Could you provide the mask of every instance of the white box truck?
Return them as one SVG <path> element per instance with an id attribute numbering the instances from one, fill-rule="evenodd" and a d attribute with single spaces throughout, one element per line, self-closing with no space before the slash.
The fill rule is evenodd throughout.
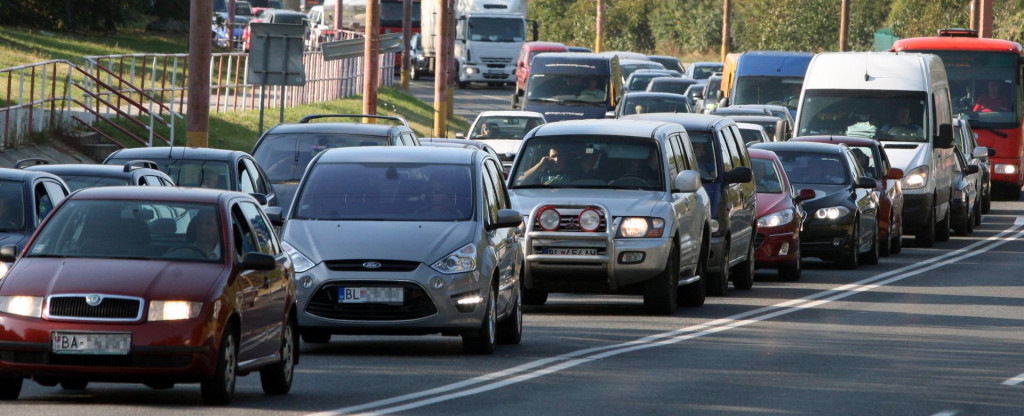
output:
<path id="1" fill-rule="evenodd" d="M 490 85 L 511 84 L 515 82 L 515 62 L 526 36 L 527 0 L 456 0 L 454 13 L 456 29 L 454 56 L 456 60 L 457 80 L 459 88 L 464 88 L 471 82 L 485 82 Z M 421 5 L 423 55 L 433 70 L 437 55 L 436 44 L 440 35 L 437 31 L 439 0 L 422 0 Z"/>
<path id="2" fill-rule="evenodd" d="M 809 64 L 802 89 L 797 116 L 797 136 L 822 135 L 841 135 L 873 138 L 881 142 L 891 163 L 906 172 L 901 184 L 904 195 L 903 220 L 904 233 L 914 234 L 917 246 L 929 247 L 936 241 L 948 240 L 950 232 L 950 208 L 953 195 L 953 166 L 956 162 L 953 151 L 952 109 L 946 73 L 941 59 L 937 55 L 909 53 L 846 53 L 818 53 Z"/>

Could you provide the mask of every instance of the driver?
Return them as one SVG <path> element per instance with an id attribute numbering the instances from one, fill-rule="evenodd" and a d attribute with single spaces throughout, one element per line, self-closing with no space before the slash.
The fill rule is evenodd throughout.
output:
<path id="1" fill-rule="evenodd" d="M 480 134 L 475 138 L 480 139 L 499 139 L 499 130 L 496 122 L 487 122 L 481 127 Z"/>
<path id="2" fill-rule="evenodd" d="M 910 109 L 906 106 L 899 106 L 896 111 L 896 121 L 893 123 L 884 127 L 881 132 L 890 136 L 896 135 L 900 135 L 904 136 L 913 135 L 917 137 L 922 137 L 924 136 L 922 128 L 919 124 L 913 123 L 910 116 Z"/>
<path id="3" fill-rule="evenodd" d="M 526 185 L 542 184 L 547 185 L 559 185 L 571 182 L 582 172 L 588 171 L 595 167 L 600 156 L 595 153 L 590 157 L 585 157 L 580 160 L 578 166 L 571 166 L 574 159 L 565 146 L 554 146 L 550 148 L 547 156 L 542 157 L 540 161 L 521 175 L 517 180 L 517 184 Z"/>
<path id="4" fill-rule="evenodd" d="M 220 233 L 217 226 L 216 213 L 211 210 L 201 210 L 193 219 L 190 223 L 186 235 L 187 239 L 192 242 L 194 246 L 200 250 L 207 259 L 215 260 L 220 258 L 222 250 L 220 244 Z"/>
<path id="5" fill-rule="evenodd" d="M 999 80 L 989 80 L 987 86 L 987 93 L 979 96 L 975 101 L 975 105 L 971 111 L 975 112 L 1010 111 L 1011 107 L 1009 98 L 1001 92 Z"/>

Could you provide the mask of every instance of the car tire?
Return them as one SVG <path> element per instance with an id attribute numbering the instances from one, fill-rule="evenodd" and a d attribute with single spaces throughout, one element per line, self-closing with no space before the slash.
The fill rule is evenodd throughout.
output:
<path id="1" fill-rule="evenodd" d="M 964 236 L 968 235 L 970 231 L 968 229 L 969 224 L 973 224 L 974 219 L 973 212 L 969 215 L 964 215 L 964 219 L 959 223 L 953 225 L 953 231 L 956 235 L 960 236 Z"/>
<path id="2" fill-rule="evenodd" d="M 663 271 L 657 276 L 644 283 L 643 292 L 643 301 L 645 310 L 648 314 L 657 315 L 671 315 L 676 312 L 677 304 L 679 272 L 679 252 L 678 243 L 673 239 L 671 242 L 672 246 Z"/>
<path id="3" fill-rule="evenodd" d="M 410 64 L 410 73 L 411 71 L 410 77 L 414 80 L 419 80 L 422 78 L 422 74 L 420 70 L 417 69 L 417 65 L 413 62 L 411 66 Z"/>
<path id="4" fill-rule="evenodd" d="M 80 380 L 76 379 L 74 380 L 65 380 L 60 382 L 61 388 L 65 390 L 85 390 L 89 383 L 87 380 Z"/>
<path id="5" fill-rule="evenodd" d="M 298 340 L 296 335 L 297 331 L 295 323 L 290 317 L 286 322 L 282 330 L 281 343 L 279 351 L 281 356 L 281 361 L 260 370 L 261 385 L 265 394 L 272 395 L 283 395 L 288 393 L 292 385 L 294 374 L 294 369 L 298 356 Z"/>
<path id="6" fill-rule="evenodd" d="M 518 109 L 519 103 L 519 97 L 518 90 L 516 90 L 511 96 L 511 107 L 513 110 Z"/>
<path id="7" fill-rule="evenodd" d="M 859 254 L 859 218 L 854 219 L 854 235 L 852 236 L 850 246 L 846 253 L 838 261 L 839 266 L 845 269 L 853 270 L 858 267 Z"/>
<path id="8" fill-rule="evenodd" d="M 494 286 L 489 284 L 490 288 L 486 301 L 486 310 L 480 328 L 471 334 L 462 334 L 462 340 L 463 352 L 470 354 L 491 354 L 495 351 L 496 339 L 496 292 Z"/>
<path id="9" fill-rule="evenodd" d="M 516 284 L 513 303 L 513 309 L 507 317 L 497 325 L 497 342 L 501 344 L 515 345 L 521 343 L 522 333 L 522 290 L 520 284 Z"/>
<path id="10" fill-rule="evenodd" d="M 983 215 L 981 204 L 976 202 L 973 218 L 973 226 L 978 226 L 982 225 L 983 218 L 982 213 Z M 973 228 L 972 226 L 972 232 Z"/>
<path id="11" fill-rule="evenodd" d="M 981 210 L 982 214 L 987 214 L 991 211 L 991 206 L 992 190 L 990 185 L 988 191 L 984 194 L 982 199 Z"/>
<path id="12" fill-rule="evenodd" d="M 935 239 L 936 241 L 943 242 L 950 240 L 951 230 L 951 209 L 947 207 L 946 213 L 944 217 L 940 222 L 936 224 Z M 952 203 L 947 205 L 951 207 Z"/>
<path id="13" fill-rule="evenodd" d="M 682 286 L 677 289 L 677 305 L 685 307 L 701 307 L 705 302 L 707 294 L 707 266 L 709 237 L 705 235 L 703 241 L 703 246 L 699 254 L 697 266 L 692 275 L 700 277 L 697 281 L 687 285 Z"/>
<path id="14" fill-rule="evenodd" d="M 871 248 L 865 253 L 861 254 L 860 264 L 861 263 L 868 265 L 878 265 L 880 257 L 879 239 L 879 235 L 877 231 L 877 224 L 874 228 L 875 232 L 872 241 Z"/>
<path id="15" fill-rule="evenodd" d="M 891 213 L 887 225 L 885 238 L 881 238 L 879 235 L 879 255 L 882 257 L 888 257 L 892 253 L 892 249 L 891 245 L 893 232 L 893 225 L 894 223 L 893 218 L 894 214 Z"/>
<path id="16" fill-rule="evenodd" d="M 20 377 L 14 377 L 0 376 L 0 400 L 10 401 L 11 400 L 16 400 L 20 395 L 24 379 Z"/>
<path id="17" fill-rule="evenodd" d="M 723 296 L 726 294 L 730 277 L 729 256 L 730 249 L 728 240 L 727 239 L 720 256 L 720 271 L 717 273 L 709 273 L 710 277 L 707 288 L 707 294 L 714 296 Z"/>
<path id="18" fill-rule="evenodd" d="M 533 306 L 540 306 L 545 304 L 548 298 L 548 293 L 530 289 L 524 288 L 522 289 L 523 295 L 523 304 Z"/>
<path id="19" fill-rule="evenodd" d="M 236 334 L 233 326 L 229 325 L 224 330 L 222 335 L 214 372 L 210 378 L 201 382 L 201 395 L 204 403 L 210 405 L 226 405 L 230 403 L 234 394 L 237 376 L 237 355 Z"/>
<path id="20" fill-rule="evenodd" d="M 778 276 L 780 280 L 792 282 L 798 281 L 802 276 L 802 258 L 798 255 L 796 260 L 793 264 L 780 266 L 778 270 Z"/>
<path id="21" fill-rule="evenodd" d="M 745 261 L 735 266 L 736 270 L 731 273 L 732 277 L 733 287 L 738 290 L 750 290 L 753 285 L 756 264 L 753 244 L 752 241 L 749 245 L 747 257 Z"/>
<path id="22" fill-rule="evenodd" d="M 321 331 L 300 331 L 302 340 L 304 342 L 312 344 L 322 344 L 329 343 L 333 334 L 327 332 Z"/>
<path id="23" fill-rule="evenodd" d="M 891 254 L 899 254 L 902 250 L 903 241 L 902 230 L 899 230 L 896 235 L 889 237 L 891 238 L 890 249 Z"/>
<path id="24" fill-rule="evenodd" d="M 923 225 L 917 232 L 914 237 L 916 247 L 928 248 L 934 246 L 936 235 L 936 228 L 934 222 L 934 213 L 935 205 L 933 204 L 928 211 L 929 213 L 928 217 L 924 220 Z"/>

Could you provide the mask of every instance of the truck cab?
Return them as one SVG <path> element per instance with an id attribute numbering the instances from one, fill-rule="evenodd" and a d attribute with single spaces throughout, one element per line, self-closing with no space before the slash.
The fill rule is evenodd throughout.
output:
<path id="1" fill-rule="evenodd" d="M 491 85 L 515 83 L 516 79 L 516 58 L 526 37 L 526 3 L 515 0 L 485 0 L 481 1 L 459 0 L 456 6 L 456 36 L 454 52 L 457 63 L 457 85 L 463 89 L 471 82 L 485 82 Z"/>

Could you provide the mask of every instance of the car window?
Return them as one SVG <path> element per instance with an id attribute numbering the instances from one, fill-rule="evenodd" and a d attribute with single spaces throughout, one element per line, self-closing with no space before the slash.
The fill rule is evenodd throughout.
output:
<path id="1" fill-rule="evenodd" d="M 724 172 L 728 172 L 734 168 L 733 157 L 734 150 L 730 144 L 732 143 L 731 136 L 727 129 L 717 130 L 718 147 L 722 162 Z"/>
<path id="2" fill-rule="evenodd" d="M 524 144 L 517 159 L 516 171 L 509 175 L 513 180 L 511 188 L 526 187 L 577 187 L 594 188 L 664 190 L 662 165 L 658 160 L 661 154 L 655 142 L 648 137 L 600 135 L 566 135 L 535 137 Z"/>
<path id="3" fill-rule="evenodd" d="M 248 172 L 248 169 L 243 162 L 239 161 L 236 169 L 237 173 L 237 179 L 239 186 L 239 191 L 250 194 L 256 192 L 256 187 L 251 177 Z"/>
<path id="4" fill-rule="evenodd" d="M 864 176 L 874 179 L 878 179 L 884 177 L 874 157 L 872 157 L 872 148 L 867 146 L 851 146 L 850 150 L 854 159 L 862 171 Z"/>
<path id="5" fill-rule="evenodd" d="M 253 156 L 256 161 L 263 169 L 268 178 L 273 182 L 296 181 L 300 180 L 309 162 L 319 153 L 328 149 L 346 147 L 384 146 L 389 144 L 390 136 L 376 136 L 337 134 L 306 134 L 269 134 L 261 140 L 258 147 L 254 149 Z"/>
<path id="6" fill-rule="evenodd" d="M 482 177 L 485 193 L 484 204 L 486 219 L 488 224 L 496 223 L 498 218 L 497 213 L 501 206 L 500 202 L 498 198 L 493 179 L 491 179 L 489 175 L 485 174 Z"/>
<path id="7" fill-rule="evenodd" d="M 748 160 L 749 160 L 749 156 L 747 155 L 746 146 L 737 126 L 733 125 L 728 129 L 732 134 L 732 145 L 730 149 L 731 151 L 735 150 L 734 159 L 734 165 L 737 166 L 750 167 Z"/>
<path id="8" fill-rule="evenodd" d="M 23 230 L 25 225 L 24 216 L 25 211 L 24 184 L 21 182 L 9 181 L 0 180 L 0 232 L 5 231 Z"/>
<path id="9" fill-rule="evenodd" d="M 257 246 L 260 252 L 272 255 L 277 255 L 279 251 L 275 243 L 273 229 L 264 215 L 261 209 L 251 202 L 240 202 L 239 207 L 252 228 Z"/>
<path id="10" fill-rule="evenodd" d="M 675 173 L 681 169 L 680 162 L 678 156 L 680 152 L 677 144 L 678 136 L 674 134 L 665 139 L 664 146 L 664 150 L 666 154 L 666 158 L 668 162 L 669 174 L 670 179 L 675 177 Z"/>
<path id="11" fill-rule="evenodd" d="M 499 209 L 511 209 L 511 204 L 510 199 L 504 186 L 501 170 L 492 160 L 485 161 L 485 166 L 490 179 L 494 187 L 495 193 L 499 207 Z"/>
<path id="12" fill-rule="evenodd" d="M 48 214 L 52 210 L 54 203 L 46 191 L 46 190 L 42 183 L 38 183 L 35 188 L 34 194 L 34 198 L 36 210 L 36 224 L 38 225 Z"/>
<path id="13" fill-rule="evenodd" d="M 178 186 L 187 187 L 201 187 L 226 190 L 232 190 L 229 172 L 230 167 L 227 162 L 216 160 L 147 158 L 158 164 L 160 170 L 167 174 Z M 108 164 L 121 165 L 133 159 L 110 159 L 103 163 Z"/>
<path id="14" fill-rule="evenodd" d="M 775 151 L 782 163 L 786 174 L 792 183 L 797 184 L 850 184 L 849 169 L 844 164 L 839 156 L 832 154 L 809 153 L 794 151 Z"/>
<path id="15" fill-rule="evenodd" d="M 773 160 L 769 159 L 753 158 L 751 160 L 756 189 L 757 193 L 781 193 L 784 191 L 781 176 Z"/>
<path id="16" fill-rule="evenodd" d="M 249 174 L 253 179 L 253 183 L 255 187 L 256 193 L 267 195 L 270 194 L 268 185 L 266 179 L 262 174 L 260 169 L 252 159 L 246 158 L 242 158 L 243 162 Z"/>
<path id="17" fill-rule="evenodd" d="M 245 218 L 239 207 L 236 206 L 232 208 L 232 229 L 234 240 L 233 246 L 235 254 L 238 259 L 244 258 L 244 255 L 251 252 L 257 252 L 257 246 L 255 241 L 254 233 Z"/>

